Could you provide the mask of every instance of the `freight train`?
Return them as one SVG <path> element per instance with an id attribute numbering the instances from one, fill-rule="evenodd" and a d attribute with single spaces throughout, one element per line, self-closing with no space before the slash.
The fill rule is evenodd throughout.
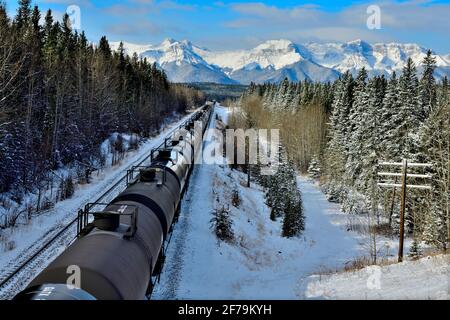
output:
<path id="1" fill-rule="evenodd" d="M 25 290 L 16 296 L 15 300 L 142 300 L 149 296 L 154 287 L 152 279 L 159 273 L 164 255 L 164 244 L 178 213 L 180 203 L 192 170 L 196 154 L 203 142 L 203 137 L 211 117 L 213 106 L 210 102 L 197 111 L 184 126 L 179 128 L 163 146 L 152 151 L 150 165 L 143 167 L 135 167 L 127 172 L 127 188 L 109 204 L 89 204 L 79 214 L 77 240 L 43 271 L 39 274 Z M 202 130 L 194 130 L 195 122 L 201 122 Z M 95 211 L 99 206 L 103 206 L 102 210 Z"/>

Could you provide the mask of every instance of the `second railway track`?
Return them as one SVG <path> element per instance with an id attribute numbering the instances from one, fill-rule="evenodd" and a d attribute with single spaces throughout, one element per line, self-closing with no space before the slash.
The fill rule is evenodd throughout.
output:
<path id="1" fill-rule="evenodd" d="M 69 220 L 64 226 L 58 225 L 51 229 L 37 241 L 23 252 L 16 260 L 5 266 L 4 270 L 12 270 L 0 276 L 0 300 L 8 300 L 13 298 L 15 294 L 25 288 L 33 279 L 38 272 L 46 267 L 66 248 L 76 239 L 77 233 L 77 217 Z M 126 174 L 94 201 L 85 201 L 97 203 L 102 202 L 107 203 L 111 201 L 121 192 L 125 189 L 126 185 Z M 186 119 L 165 135 L 161 144 L 157 144 L 151 149 L 159 148 L 164 145 L 165 141 L 179 128 L 183 126 L 196 113 L 194 112 Z M 130 166 L 142 166 L 150 159 L 151 155 L 147 154 L 142 156 Z"/>

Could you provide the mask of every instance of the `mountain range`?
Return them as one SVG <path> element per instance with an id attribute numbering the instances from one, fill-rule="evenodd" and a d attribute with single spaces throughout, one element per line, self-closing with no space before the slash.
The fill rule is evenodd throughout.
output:
<path id="1" fill-rule="evenodd" d="M 416 44 L 384 43 L 370 44 L 362 40 L 357 40 L 346 43 L 316 43 L 296 44 L 288 40 L 273 40 L 265 42 L 250 50 L 220 51 L 212 51 L 195 45 L 187 40 L 179 41 L 172 39 L 167 39 L 158 45 L 138 45 L 124 42 L 125 52 L 130 55 L 135 53 L 158 65 L 166 71 L 170 80 L 174 82 L 186 83 L 197 82 L 208 82 L 224 84 L 242 84 L 270 82 L 275 83 L 287 78 L 292 81 L 308 80 L 325 82 L 337 79 L 342 73 L 349 71 L 355 74 L 364 66 L 370 75 L 383 75 L 390 76 L 394 71 L 400 73 L 410 56 L 420 71 L 420 65 L 428 50 Z M 435 74 L 437 78 L 450 77 L 450 54 L 448 55 L 436 55 L 437 68 Z M 111 46 L 113 50 L 118 50 L 120 42 L 112 42 Z"/>

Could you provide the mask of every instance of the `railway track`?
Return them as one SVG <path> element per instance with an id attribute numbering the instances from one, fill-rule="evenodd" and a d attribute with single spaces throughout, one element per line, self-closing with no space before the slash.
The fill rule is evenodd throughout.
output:
<path id="1" fill-rule="evenodd" d="M 19 292 L 23 290 L 33 279 L 37 273 L 45 268 L 75 240 L 77 236 L 77 224 L 78 216 L 63 226 L 56 226 L 27 249 L 27 252 L 21 256 L 14 262 L 5 268 L 12 270 L 1 277 L 0 278 L 0 300 L 10 300 Z M 109 203 L 123 191 L 126 187 L 126 174 L 107 190 L 97 199 L 92 203 Z M 165 135 L 164 141 L 153 149 L 157 149 L 163 147 L 166 140 L 172 136 L 174 132 L 185 125 L 198 111 L 191 114 L 188 118 Z M 132 166 L 143 166 L 151 157 L 150 153 L 142 157 L 132 164 Z"/>

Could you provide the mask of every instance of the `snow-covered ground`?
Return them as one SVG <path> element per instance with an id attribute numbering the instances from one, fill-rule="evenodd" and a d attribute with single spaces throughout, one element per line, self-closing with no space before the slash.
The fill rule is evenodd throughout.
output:
<path id="1" fill-rule="evenodd" d="M 271 222 L 269 209 L 265 204 L 263 192 L 259 187 L 254 185 L 249 189 L 242 187 L 240 183 L 246 179 L 241 173 L 231 171 L 227 166 L 210 165 L 201 165 L 194 169 L 190 188 L 182 204 L 181 218 L 175 230 L 174 237 L 169 247 L 165 268 L 160 283 L 155 290 L 154 299 L 294 299 L 302 297 L 302 286 L 304 278 L 323 268 L 339 268 L 359 254 L 361 246 L 356 238 L 347 233 L 340 227 L 330 222 L 333 217 L 341 215 L 338 207 L 330 204 L 316 186 L 303 179 L 299 180 L 304 199 L 304 204 L 307 216 L 307 229 L 303 238 L 293 239 L 281 238 L 281 222 Z M 214 209 L 220 206 L 230 207 L 236 241 L 233 245 L 218 241 L 211 227 Z M 234 208 L 231 204 L 231 195 L 234 190 L 239 190 L 241 201 L 239 208 Z M 216 111 L 225 121 L 227 117 L 227 110 L 217 106 Z"/>
<path id="2" fill-rule="evenodd" d="M 196 168 L 192 185 L 182 206 L 182 216 L 175 231 L 174 239 L 169 248 L 167 261 L 161 282 L 157 287 L 154 295 L 154 299 L 297 299 L 303 297 L 303 281 L 316 271 L 339 268 L 359 254 L 360 247 L 357 240 L 329 221 L 330 217 L 337 213 L 333 208 L 328 207 L 323 195 L 313 187 L 305 193 L 304 201 L 308 222 L 304 237 L 295 239 L 286 239 L 281 237 L 281 222 L 273 222 L 269 219 L 270 211 L 265 204 L 263 193 L 257 186 L 249 189 L 240 187 L 240 181 L 245 181 L 245 176 L 224 167 L 203 166 Z M 230 206 L 236 243 L 229 244 L 218 241 L 210 225 L 214 208 L 223 204 Z M 231 193 L 236 188 L 240 189 L 241 204 L 238 209 L 231 206 Z"/>
<path id="3" fill-rule="evenodd" d="M 339 281 L 336 295 L 321 294 L 324 290 L 328 294 L 335 284 L 333 278 L 328 282 L 313 284 L 318 280 L 327 277 L 313 275 L 335 273 L 350 265 L 358 258 L 369 255 L 369 238 L 363 234 L 347 231 L 348 225 L 357 223 L 341 212 L 339 205 L 328 202 L 318 185 L 303 177 L 298 177 L 298 185 L 301 190 L 306 217 L 306 230 L 301 238 L 287 239 L 281 237 L 281 221 L 273 222 L 269 219 L 270 213 L 269 209 L 265 204 L 264 195 L 260 187 L 254 184 L 249 188 L 244 188 L 246 176 L 225 166 L 213 165 L 200 165 L 195 168 L 189 189 L 182 203 L 181 216 L 168 249 L 166 262 L 160 282 L 155 289 L 152 299 L 305 299 L 353 297 L 363 299 L 370 296 L 365 294 L 363 286 L 365 282 L 361 279 L 361 289 L 352 295 L 352 277 L 348 282 L 343 278 L 336 276 Z M 232 219 L 235 241 L 231 244 L 219 241 L 213 231 L 211 221 L 215 209 L 224 206 L 229 207 Z M 397 249 L 396 240 L 378 236 L 377 242 L 379 257 L 394 260 Z M 238 208 L 232 206 L 231 197 L 234 190 L 239 190 L 241 202 Z M 435 274 L 428 274 L 436 284 L 444 279 L 444 272 L 437 270 Z M 216 113 L 226 121 L 228 114 L 226 108 L 216 107 Z M 391 298 L 404 297 L 394 290 L 385 297 Z M 390 288 L 398 288 L 402 281 L 394 278 Z M 434 286 L 430 286 L 427 291 L 433 291 Z"/>
<path id="4" fill-rule="evenodd" d="M 12 250 L 0 252 L 0 280 L 4 279 L 8 273 L 15 269 L 18 265 L 33 253 L 46 241 L 65 226 L 77 216 L 77 211 L 87 203 L 94 201 L 109 188 L 114 185 L 123 178 L 129 168 L 145 159 L 149 154 L 151 150 L 161 144 L 170 130 L 179 125 L 192 115 L 188 115 L 177 120 L 173 120 L 171 124 L 166 126 L 160 135 L 143 143 L 138 150 L 127 153 L 125 159 L 115 166 L 107 168 L 98 175 L 93 176 L 91 183 L 86 185 L 77 185 L 75 193 L 72 198 L 58 203 L 50 210 L 39 216 L 33 218 L 31 223 L 27 225 L 21 225 L 17 227 L 2 231 L 5 238 L 15 243 L 15 248 Z M 35 275 L 44 268 L 46 264 L 41 264 L 37 270 L 31 270 Z M 65 247 L 62 247 L 53 254 L 55 258 Z M 115 194 L 113 191 L 111 197 L 116 195 L 123 190 L 118 187 Z"/>
<path id="5" fill-rule="evenodd" d="M 306 297 L 318 299 L 341 299 L 352 300 L 359 299 L 382 300 L 446 300 L 450 299 L 450 256 L 446 255 L 431 257 L 427 257 L 417 261 L 412 261 L 380 267 L 368 267 L 358 271 L 326 276 L 314 276 L 310 278 L 306 292 Z"/>
<path id="6" fill-rule="evenodd" d="M 166 262 L 160 282 L 156 287 L 153 295 L 153 299 L 411 299 L 415 298 L 434 299 L 448 299 L 449 277 L 449 258 L 444 256 L 380 268 L 368 268 L 353 272 L 334 274 L 361 257 L 369 255 L 367 235 L 348 231 L 348 226 L 364 222 L 341 212 L 339 205 L 328 202 L 318 185 L 304 177 L 298 177 L 298 185 L 301 192 L 306 218 L 306 229 L 301 238 L 288 239 L 281 237 L 281 221 L 271 222 L 269 209 L 265 204 L 263 189 L 253 183 L 250 189 L 245 187 L 246 176 L 225 166 L 215 165 L 197 165 L 194 169 L 189 188 L 182 202 L 181 214 L 168 249 Z M 79 187 L 73 198 L 60 203 L 51 211 L 35 220 L 30 225 L 17 228 L 11 236 L 18 244 L 16 250 L 0 254 L 0 277 L 10 271 L 18 261 L 34 250 L 45 237 L 61 228 L 76 215 L 77 210 L 87 202 L 93 201 L 96 197 L 122 177 L 129 166 L 143 160 L 151 149 L 163 141 L 164 134 L 147 142 L 137 151 L 129 155 L 119 166 L 105 171 L 89 185 Z M 230 209 L 235 240 L 231 243 L 219 242 L 213 231 L 212 221 L 214 210 L 223 206 Z M 397 249 L 396 240 L 378 236 L 377 243 L 379 256 L 394 260 Z M 217 106 L 214 112 L 226 122 L 228 115 L 228 109 Z M 231 196 L 236 189 L 242 202 L 236 209 L 232 204 Z M 63 246 L 51 254 L 56 256 Z M 213 115 L 212 128 L 216 121 Z"/>

